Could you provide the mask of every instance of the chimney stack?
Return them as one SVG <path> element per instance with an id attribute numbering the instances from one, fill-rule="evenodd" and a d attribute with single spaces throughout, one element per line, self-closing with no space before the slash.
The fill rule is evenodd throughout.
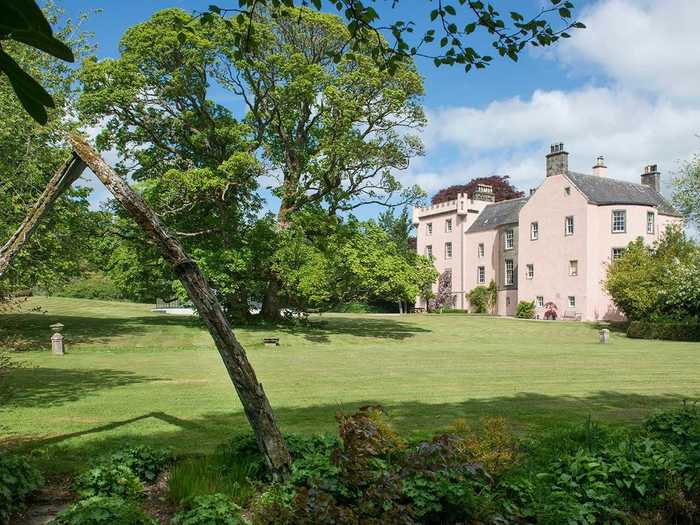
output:
<path id="1" fill-rule="evenodd" d="M 660 193 L 660 173 L 656 164 L 645 166 L 642 174 L 641 175 L 641 184 L 652 188 L 658 193 Z"/>
<path id="2" fill-rule="evenodd" d="M 550 152 L 546 157 L 546 176 L 549 177 L 555 175 L 565 174 L 568 170 L 568 152 L 564 151 L 564 143 L 559 143 L 550 145 Z"/>
<path id="3" fill-rule="evenodd" d="M 596 163 L 593 167 L 592 172 L 594 176 L 598 176 L 603 177 L 607 176 L 607 167 L 604 163 L 604 156 L 598 156 L 596 162 Z"/>

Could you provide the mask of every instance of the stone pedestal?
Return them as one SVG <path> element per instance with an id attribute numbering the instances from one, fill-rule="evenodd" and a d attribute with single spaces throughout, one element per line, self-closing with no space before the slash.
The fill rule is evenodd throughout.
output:
<path id="1" fill-rule="evenodd" d="M 64 343 L 63 336 L 59 333 L 54 333 L 51 338 L 52 349 L 52 353 L 56 355 L 64 355 L 65 353 Z"/>
<path id="2" fill-rule="evenodd" d="M 50 327 L 54 333 L 51 337 L 52 354 L 57 355 L 64 355 L 65 353 L 64 340 L 63 335 L 59 332 L 65 327 L 61 323 L 57 323 L 50 326 Z"/>
<path id="3" fill-rule="evenodd" d="M 599 342 L 602 344 L 608 344 L 609 342 L 609 335 L 610 333 L 608 329 L 603 329 L 599 331 Z"/>

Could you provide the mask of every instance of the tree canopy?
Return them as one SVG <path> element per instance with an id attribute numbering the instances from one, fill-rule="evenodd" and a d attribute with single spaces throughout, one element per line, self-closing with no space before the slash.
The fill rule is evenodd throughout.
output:
<path id="1" fill-rule="evenodd" d="M 695 226 L 700 228 L 700 156 L 696 156 L 692 159 L 685 163 L 673 181 L 674 189 L 673 202 L 689 221 L 695 224 Z"/>
<path id="2" fill-rule="evenodd" d="M 431 204 L 436 204 L 456 199 L 459 193 L 464 193 L 470 196 L 476 191 L 479 185 L 487 185 L 492 186 L 496 202 L 506 200 L 522 197 L 524 196 L 524 192 L 516 189 L 510 182 L 509 176 L 492 175 L 494 176 L 475 178 L 463 185 L 453 185 L 438 191 L 431 199 Z"/>

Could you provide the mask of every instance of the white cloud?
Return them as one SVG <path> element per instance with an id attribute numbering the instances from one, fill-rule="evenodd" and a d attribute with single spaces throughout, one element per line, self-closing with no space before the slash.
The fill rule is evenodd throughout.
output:
<path id="1" fill-rule="evenodd" d="M 573 32 L 573 36 L 556 48 L 556 55 L 573 68 L 579 68 L 582 62 L 601 67 L 608 76 L 628 88 L 659 93 L 665 96 L 688 98 L 696 98 L 700 81 L 700 32 L 697 27 L 700 16 L 700 2 L 692 0 L 604 0 L 593 4 L 581 13 L 581 20 L 587 25 L 587 29 Z"/>
<path id="2" fill-rule="evenodd" d="M 570 154 L 570 168 L 588 173 L 597 155 L 604 155 L 612 177 L 636 182 L 643 166 L 655 162 L 666 172 L 674 170 L 678 160 L 687 158 L 700 144 L 696 136 L 700 129 L 700 104 L 695 107 L 681 106 L 615 88 L 585 87 L 574 91 L 537 91 L 528 99 L 516 98 L 494 102 L 482 109 L 466 107 L 443 108 L 429 112 L 430 120 L 425 135 L 430 157 L 439 156 L 441 150 L 453 145 L 459 153 L 456 158 L 440 170 L 421 170 L 425 162 L 412 166 L 411 181 L 424 185 L 426 190 L 432 191 L 448 184 L 463 182 L 475 176 L 508 173 L 516 183 L 534 185 L 544 176 L 544 158 L 550 142 L 563 141 Z"/>

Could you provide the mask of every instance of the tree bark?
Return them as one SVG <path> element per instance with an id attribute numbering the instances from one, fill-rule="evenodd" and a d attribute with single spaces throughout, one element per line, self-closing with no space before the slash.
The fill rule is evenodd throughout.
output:
<path id="1" fill-rule="evenodd" d="M 199 314 L 205 321 L 240 399 L 247 417 L 254 431 L 258 445 L 275 479 L 283 479 L 288 475 L 291 459 L 286 444 L 278 427 L 267 397 L 247 357 L 244 349 L 233 333 L 224 315 L 222 308 L 197 264 L 187 255 L 179 242 L 168 230 L 149 206 L 99 155 L 83 138 L 76 134 L 70 134 L 69 139 L 75 151 L 131 216 L 158 245 L 164 258 L 172 265 L 174 271 L 186 289 Z"/>
<path id="2" fill-rule="evenodd" d="M 3 275 L 16 255 L 26 244 L 37 226 L 50 210 L 57 199 L 80 177 L 86 166 L 82 160 L 74 154 L 58 169 L 39 198 L 15 233 L 0 249 L 0 277 Z"/>

